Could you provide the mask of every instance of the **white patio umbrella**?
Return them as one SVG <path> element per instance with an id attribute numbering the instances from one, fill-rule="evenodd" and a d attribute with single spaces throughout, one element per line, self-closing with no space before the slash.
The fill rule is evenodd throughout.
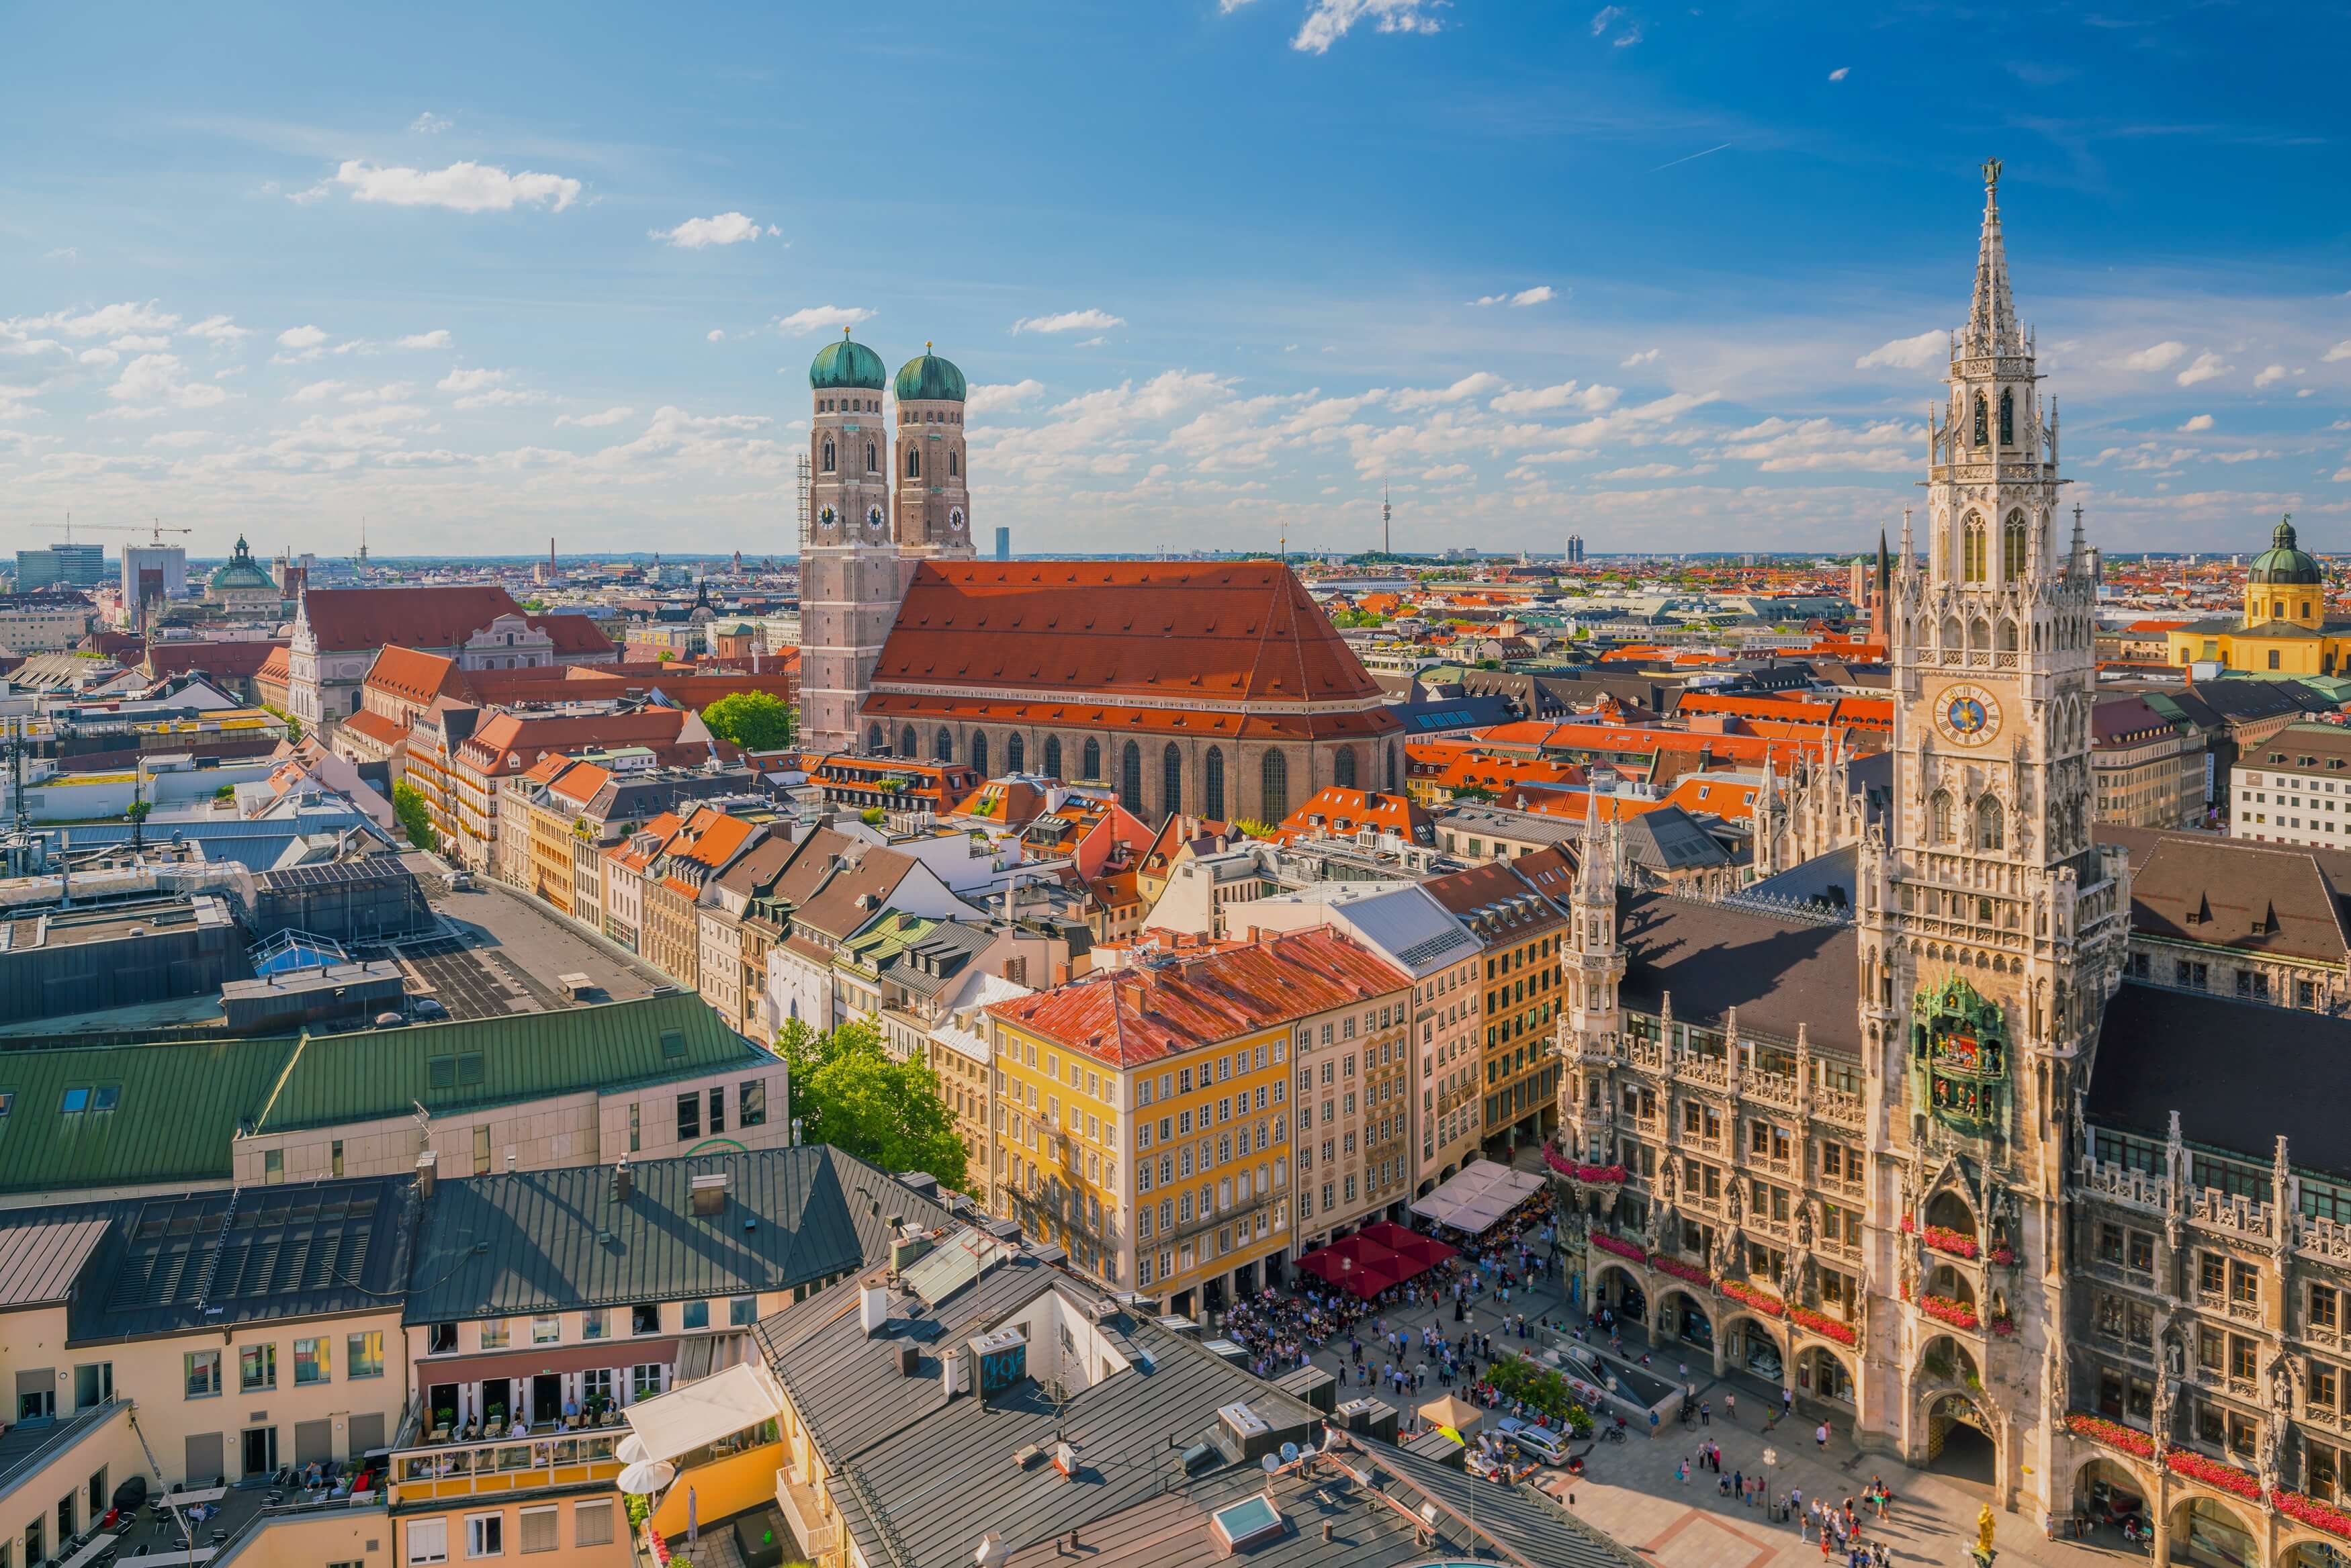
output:
<path id="1" fill-rule="evenodd" d="M 628 1495 L 651 1496 L 660 1492 L 674 1480 L 677 1473 L 675 1467 L 666 1461 L 639 1461 L 625 1468 L 618 1478 L 619 1490 Z"/>
<path id="2" fill-rule="evenodd" d="M 641 1436 L 632 1431 L 619 1439 L 614 1448 L 614 1456 L 626 1465 L 634 1465 L 649 1460 L 651 1456 L 644 1447 Z"/>

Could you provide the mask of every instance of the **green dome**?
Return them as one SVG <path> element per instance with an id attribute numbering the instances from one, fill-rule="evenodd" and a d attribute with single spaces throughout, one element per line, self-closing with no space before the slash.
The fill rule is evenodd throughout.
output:
<path id="1" fill-rule="evenodd" d="M 252 558 L 246 540 L 240 535 L 230 560 L 211 574 L 209 584 L 212 588 L 225 590 L 248 590 L 275 588 L 276 584 L 267 572 Z"/>
<path id="2" fill-rule="evenodd" d="M 845 328 L 842 340 L 829 344 L 816 355 L 810 366 L 810 379 L 812 389 L 881 389 L 885 386 L 886 371 L 877 354 L 850 338 Z"/>
<path id="3" fill-rule="evenodd" d="M 2318 585 L 2324 580 L 2319 562 L 2297 547 L 2296 535 L 2288 514 L 2274 529 L 2272 548 L 2255 557 L 2249 571 L 2248 583 L 2257 585 Z"/>
<path id="4" fill-rule="evenodd" d="M 964 401 L 966 395 L 966 382 L 962 372 L 953 363 L 928 352 L 930 346 L 926 343 L 925 354 L 908 361 L 898 372 L 894 383 L 894 396 L 899 401 L 920 400 Z"/>

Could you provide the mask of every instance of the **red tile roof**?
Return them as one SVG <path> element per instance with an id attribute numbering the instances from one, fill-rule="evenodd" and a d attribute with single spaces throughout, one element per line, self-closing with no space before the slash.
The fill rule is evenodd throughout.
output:
<path id="1" fill-rule="evenodd" d="M 1203 953 L 1188 950 L 1144 964 L 1091 974 L 1047 992 L 995 1004 L 988 1012 L 1008 1024 L 1115 1066 L 1140 1065 L 1185 1051 L 1251 1034 L 1321 1012 L 1362 1003 L 1411 986 L 1410 977 L 1327 926 L 1271 937 L 1251 944 Z"/>
<path id="2" fill-rule="evenodd" d="M 444 647 L 456 646 L 502 615 L 515 615 L 549 635 L 557 654 L 611 654 L 611 643 L 587 616 L 576 615 L 528 615 L 502 586 L 470 585 L 409 587 L 309 589 L 304 594 L 302 614 L 321 650 L 352 650 L 392 645 Z"/>
<path id="3" fill-rule="evenodd" d="M 632 713 L 611 712 L 582 714 L 562 713 L 499 712 L 484 720 L 458 753 L 465 765 L 492 778 L 520 773 L 548 753 L 643 744 L 657 749 L 675 742 L 687 716 L 681 710 L 650 709 Z"/>
<path id="4" fill-rule="evenodd" d="M 152 642 L 146 649 L 144 666 L 152 676 L 161 678 L 193 670 L 220 678 L 248 678 L 260 673 L 275 653 L 279 656 L 282 673 L 287 643 L 281 641 L 185 641 Z"/>
<path id="5" fill-rule="evenodd" d="M 1280 825 L 1278 837 L 1285 841 L 1292 837 L 1318 834 L 1351 836 L 1367 826 L 1424 846 L 1434 841 L 1430 815 L 1404 794 L 1331 786 L 1319 791 Z"/>
<path id="6" fill-rule="evenodd" d="M 1825 699 L 1799 697 L 1760 697 L 1698 691 L 1683 694 L 1675 709 L 1676 717 L 1692 717 L 1702 714 L 1720 714 L 1757 720 L 1776 720 L 1819 728 L 1840 726 L 1891 732 L 1894 707 L 1891 698 L 1837 697 Z"/>
<path id="7" fill-rule="evenodd" d="M 436 697 L 445 695 L 469 701 L 475 700 L 465 676 L 454 659 L 398 645 L 388 645 L 380 650 L 370 668 L 365 683 L 416 707 L 429 706 Z"/>
<path id="8" fill-rule="evenodd" d="M 918 566 L 873 674 L 877 701 L 905 686 L 957 687 L 998 698 L 1031 691 L 1054 699 L 1074 688 L 1100 695 L 1117 709 L 1121 699 L 1182 700 L 1251 706 L 1360 701 L 1395 727 L 1381 707 L 1381 691 L 1287 567 L 1273 563 L 1179 563 L 1086 562 L 1031 563 L 926 562 Z"/>
<path id="9" fill-rule="evenodd" d="M 371 711 L 362 710 L 343 720 L 341 728 L 363 736 L 383 747 L 390 748 L 405 742 L 408 738 L 407 729 L 386 716 Z"/>

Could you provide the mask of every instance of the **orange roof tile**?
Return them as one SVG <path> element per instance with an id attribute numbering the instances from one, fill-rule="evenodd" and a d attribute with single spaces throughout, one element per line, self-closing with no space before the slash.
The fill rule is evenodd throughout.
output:
<path id="1" fill-rule="evenodd" d="M 1424 845 L 1433 841 L 1430 815 L 1403 794 L 1373 792 L 1332 785 L 1317 792 L 1279 826 L 1281 839 L 1322 833 L 1349 836 L 1367 826 Z"/>

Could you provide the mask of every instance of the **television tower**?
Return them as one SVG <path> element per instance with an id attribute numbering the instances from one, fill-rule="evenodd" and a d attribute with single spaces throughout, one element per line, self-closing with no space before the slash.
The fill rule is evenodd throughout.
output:
<path id="1" fill-rule="evenodd" d="M 1382 552 L 1384 556 L 1391 553 L 1391 531 L 1392 507 L 1390 504 L 1388 485 L 1384 481 L 1382 512 Z"/>

